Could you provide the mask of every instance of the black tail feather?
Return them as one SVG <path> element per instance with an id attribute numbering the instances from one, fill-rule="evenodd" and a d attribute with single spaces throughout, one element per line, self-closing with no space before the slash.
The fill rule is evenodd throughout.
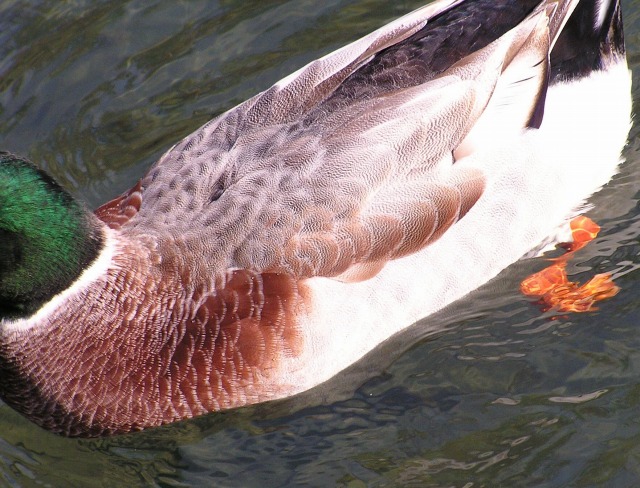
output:
<path id="1" fill-rule="evenodd" d="M 608 65 L 624 56 L 625 52 L 623 27 L 619 0 L 582 0 L 578 5 L 568 21 L 551 54 L 551 78 L 552 82 L 572 79 L 587 76 L 590 72 L 606 69 Z"/>

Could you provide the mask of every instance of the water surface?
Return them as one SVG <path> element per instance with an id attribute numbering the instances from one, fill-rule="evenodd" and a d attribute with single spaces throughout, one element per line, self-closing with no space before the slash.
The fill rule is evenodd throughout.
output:
<path id="1" fill-rule="evenodd" d="M 446 332 L 429 338 L 416 327 L 326 387 L 295 399 L 213 415 L 138 434 L 99 440 L 68 440 L 43 431 L 0 404 L 0 486 L 159 487 L 207 486 L 240 487 L 290 486 L 397 487 L 640 486 L 640 305 L 639 242 L 640 125 L 633 127 L 620 174 L 590 201 L 596 207 L 588 214 L 604 228 L 596 241 L 580 252 L 569 270 L 579 281 L 598 272 L 612 272 L 623 291 L 592 313 L 577 315 L 545 313 L 518 293 L 519 279 L 546 264 L 542 258 L 515 264 L 493 282 L 429 320 L 438 322 Z M 70 1 L 5 1 L 0 3 L 0 146 L 38 162 L 92 208 L 129 187 L 164 150 L 214 116 L 255 94 L 300 66 L 421 5 L 422 1 L 346 0 Z M 640 1 L 623 1 L 630 64 L 637 77 L 640 61 Z M 633 99 L 640 100 L 637 81 Z"/>

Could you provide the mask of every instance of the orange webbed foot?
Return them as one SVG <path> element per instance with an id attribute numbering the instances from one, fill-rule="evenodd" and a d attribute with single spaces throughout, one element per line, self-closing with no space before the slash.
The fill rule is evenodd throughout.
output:
<path id="1" fill-rule="evenodd" d="M 584 312 L 596 310 L 596 302 L 615 296 L 619 290 L 609 274 L 598 274 L 583 285 L 569 280 L 566 271 L 566 263 L 574 253 L 596 237 L 601 228 L 587 217 L 581 216 L 573 219 L 570 224 L 573 242 L 561 244 L 568 252 L 564 255 L 555 259 L 552 265 L 530 276 L 521 282 L 521 290 L 524 295 L 538 297 L 545 310 L 554 309 L 563 312 Z"/>
<path id="2" fill-rule="evenodd" d="M 578 216 L 571 220 L 570 225 L 573 242 L 560 244 L 570 253 L 574 252 L 582 248 L 596 238 L 601 228 L 590 218 L 583 216 Z M 566 258 L 569 259 L 570 256 Z"/>

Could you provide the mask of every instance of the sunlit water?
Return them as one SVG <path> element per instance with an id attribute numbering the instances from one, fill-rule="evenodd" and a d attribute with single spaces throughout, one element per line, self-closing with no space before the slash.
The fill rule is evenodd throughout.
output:
<path id="1" fill-rule="evenodd" d="M 538 486 L 640 486 L 640 303 L 638 182 L 640 174 L 640 127 L 633 127 L 625 154 L 627 161 L 609 186 L 590 200 L 596 208 L 588 214 L 604 227 L 597 240 L 579 252 L 569 271 L 579 280 L 598 272 L 613 272 L 622 292 L 592 313 L 571 316 L 545 313 L 517 292 L 520 278 L 545 265 L 543 258 L 517 263 L 491 283 L 432 319 L 446 331 L 436 337 L 426 337 L 417 326 L 330 384 L 300 398 L 214 415 L 139 434 L 103 440 L 68 440 L 42 431 L 2 404 L 0 408 L 0 486 L 235 486 L 453 487 Z M 92 207 L 128 188 L 165 149 L 215 115 L 240 102 L 309 61 L 420 5 L 422 1 L 349 0 L 88 1 L 14 1 L 0 2 L 0 147 L 32 158 Z M 630 65 L 637 73 L 640 62 L 640 1 L 623 3 Z M 633 98 L 640 99 L 637 82 Z"/>

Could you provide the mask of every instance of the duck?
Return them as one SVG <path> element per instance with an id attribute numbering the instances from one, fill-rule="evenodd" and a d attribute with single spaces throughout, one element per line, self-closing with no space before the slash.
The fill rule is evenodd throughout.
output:
<path id="1" fill-rule="evenodd" d="M 63 436 L 104 436 L 142 430 L 209 413 L 290 397 L 328 381 L 396 334 L 468 294 L 547 241 L 588 206 L 587 199 L 615 175 L 630 128 L 631 96 L 619 0 L 436 0 L 311 63 L 212 120 L 167 150 L 132 188 L 92 212 L 33 162 L 8 152 L 0 153 L 0 399 L 41 427 Z"/>

